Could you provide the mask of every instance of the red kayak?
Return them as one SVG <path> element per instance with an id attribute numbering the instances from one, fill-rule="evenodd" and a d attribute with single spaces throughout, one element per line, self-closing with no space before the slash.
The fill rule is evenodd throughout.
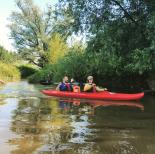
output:
<path id="1" fill-rule="evenodd" d="M 42 94 L 43 93 L 46 95 L 59 97 L 70 98 L 88 99 L 103 100 L 137 100 L 141 99 L 144 95 L 144 93 L 143 92 L 139 93 L 131 94 L 118 93 L 114 93 L 106 91 L 102 92 L 89 93 L 83 92 L 71 92 L 51 90 L 42 90 Z"/>

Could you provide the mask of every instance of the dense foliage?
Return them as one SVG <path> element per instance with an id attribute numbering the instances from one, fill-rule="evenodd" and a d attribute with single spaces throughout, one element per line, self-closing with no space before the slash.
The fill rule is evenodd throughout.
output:
<path id="1" fill-rule="evenodd" d="M 131 79 L 133 83 L 140 80 L 145 80 L 150 72 L 154 71 L 155 65 L 155 51 L 154 40 L 155 28 L 154 24 L 155 14 L 155 2 L 151 1 L 139 0 L 135 1 L 127 0 L 129 1 L 123 0 L 119 1 L 119 0 L 80 0 L 82 1 L 74 0 L 59 0 L 59 11 L 62 16 L 61 11 L 63 10 L 67 10 L 72 18 L 74 18 L 74 23 L 72 24 L 72 28 L 73 32 L 81 32 L 87 36 L 87 45 L 86 54 L 89 61 L 84 64 L 87 65 L 91 65 L 91 67 L 87 67 L 88 71 L 93 73 L 99 82 L 104 79 L 114 80 L 116 82 L 120 80 L 125 83 L 126 79 Z"/>
<path id="2" fill-rule="evenodd" d="M 52 80 L 53 78 L 53 65 L 49 64 L 50 65 L 46 65 L 43 69 L 39 70 L 35 73 L 29 77 L 28 78 L 29 82 L 32 83 L 38 83 L 43 80 L 44 81 Z"/>
<path id="3" fill-rule="evenodd" d="M 37 72 L 37 69 L 33 67 L 35 66 L 30 65 L 26 64 L 28 65 L 22 65 L 18 66 L 19 72 L 20 70 L 21 78 L 26 78 L 33 74 Z"/>
<path id="4" fill-rule="evenodd" d="M 43 12 L 33 4 L 32 0 L 18 0 L 17 4 L 19 11 L 14 12 L 11 17 L 12 22 L 10 26 L 12 36 L 15 40 L 15 44 L 19 52 L 23 54 L 27 53 L 28 57 L 26 56 L 30 61 L 40 66 L 45 66 L 45 67 L 32 77 L 33 80 L 45 79 L 48 73 L 52 74 L 52 78 L 56 81 L 61 79 L 66 74 L 80 81 L 84 81 L 87 75 L 93 75 L 98 83 L 109 83 L 117 85 L 121 84 L 125 86 L 129 84 L 136 84 L 147 79 L 148 75 L 155 70 L 155 2 L 152 0 L 148 1 L 144 0 L 138 0 L 134 1 L 130 0 L 65 0 L 59 0 L 55 8 L 48 7 L 46 11 Z M 81 53 L 81 48 L 68 47 L 65 43 L 69 40 L 67 38 L 77 34 L 83 36 L 85 41 L 86 46 Z M 127 84 L 127 79 L 131 80 Z M 46 64 L 52 63 L 50 65 L 46 66 Z"/>

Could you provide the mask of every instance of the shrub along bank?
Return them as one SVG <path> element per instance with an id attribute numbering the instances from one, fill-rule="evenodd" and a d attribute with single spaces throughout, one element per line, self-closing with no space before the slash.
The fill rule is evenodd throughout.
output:
<path id="1" fill-rule="evenodd" d="M 93 75 L 96 83 L 113 91 L 140 91 L 148 88 L 147 85 L 146 81 L 148 77 L 148 75 L 153 69 L 154 64 L 153 66 L 151 59 L 150 58 L 150 62 L 148 59 L 148 55 L 144 56 L 145 55 L 143 52 L 141 59 L 142 60 L 136 60 L 136 52 L 125 59 L 130 58 L 130 62 L 114 54 L 112 55 L 97 53 L 82 52 L 78 52 L 77 50 L 72 49 L 71 51 L 62 58 L 57 61 L 57 63 L 48 65 L 42 69 L 37 72 L 33 75 L 29 77 L 29 81 L 32 82 L 36 83 L 40 81 L 41 80 L 46 80 L 51 79 L 55 82 L 57 82 L 61 81 L 63 76 L 67 74 L 70 78 L 74 77 L 76 81 L 81 82 L 86 82 L 86 79 L 88 75 Z M 137 51 L 139 55 L 139 59 L 140 57 L 139 51 Z"/>
<path id="2" fill-rule="evenodd" d="M 7 64 L 0 62 L 0 79 L 6 82 L 9 81 L 15 81 L 20 79 L 20 73 L 18 69 L 14 66 L 13 65 Z"/>

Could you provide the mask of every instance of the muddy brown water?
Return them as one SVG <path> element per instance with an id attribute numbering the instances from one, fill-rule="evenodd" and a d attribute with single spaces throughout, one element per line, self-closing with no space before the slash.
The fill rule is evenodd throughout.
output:
<path id="1" fill-rule="evenodd" d="M 40 85 L 35 85 L 29 84 L 25 81 L 21 81 L 19 82 L 9 83 L 0 87 L 0 154 L 155 154 L 155 96 L 146 96 L 139 102 L 118 102 L 115 105 L 115 102 L 99 101 L 95 101 L 89 100 L 85 101 L 81 100 L 68 101 L 60 98 L 48 97 L 42 94 L 40 90 L 48 87 Z"/>

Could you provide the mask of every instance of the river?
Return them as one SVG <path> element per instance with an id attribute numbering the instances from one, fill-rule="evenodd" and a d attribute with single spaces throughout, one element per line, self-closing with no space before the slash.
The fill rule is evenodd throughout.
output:
<path id="1" fill-rule="evenodd" d="M 74 102 L 46 96 L 41 93 L 41 89 L 48 88 L 41 85 L 37 85 L 29 84 L 25 81 L 18 82 L 8 83 L 6 85 L 0 86 L 0 153 L 5 154 L 80 154 L 155 154 L 155 96 L 146 95 L 140 102 L 117 102 L 97 101 L 84 101 L 74 100 Z"/>

